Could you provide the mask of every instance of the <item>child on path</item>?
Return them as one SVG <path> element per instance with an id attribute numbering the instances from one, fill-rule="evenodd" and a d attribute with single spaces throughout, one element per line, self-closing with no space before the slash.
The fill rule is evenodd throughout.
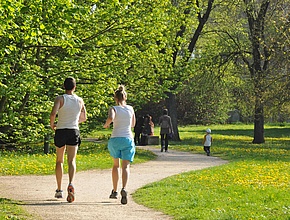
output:
<path id="1" fill-rule="evenodd" d="M 206 135 L 205 133 L 203 141 L 202 143 L 204 147 L 204 150 L 207 154 L 207 156 L 210 156 L 210 148 L 213 140 L 211 134 L 210 136 L 211 132 L 211 129 L 209 128 L 207 129 L 206 130 Z"/>
<path id="2" fill-rule="evenodd" d="M 130 163 L 133 161 L 135 153 L 135 148 L 134 137 L 131 130 L 135 125 L 136 122 L 134 110 L 132 106 L 126 104 L 127 96 L 124 86 L 121 85 L 115 92 L 114 97 L 116 105 L 110 108 L 109 110 L 107 119 L 103 127 L 108 129 L 110 125 L 113 121 L 113 131 L 108 143 L 108 148 L 113 160 L 112 176 L 113 188 L 109 197 L 109 198 L 113 199 L 117 199 L 118 194 L 117 191 L 119 176 L 120 158 L 122 161 L 121 165 L 122 173 L 122 179 L 121 200 L 121 204 L 127 204 L 127 193 L 126 189 L 127 183 L 129 179 L 130 169 L 129 171 Z"/>

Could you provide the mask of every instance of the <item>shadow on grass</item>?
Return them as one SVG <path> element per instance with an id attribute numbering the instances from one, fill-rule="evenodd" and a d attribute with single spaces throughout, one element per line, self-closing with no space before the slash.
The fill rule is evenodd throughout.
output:
<path id="1" fill-rule="evenodd" d="M 267 140 L 262 144 L 252 144 L 251 140 L 240 139 L 236 135 L 231 138 L 225 138 L 226 134 L 226 130 L 222 130 L 221 133 L 224 132 L 223 136 L 217 136 L 215 139 L 215 134 L 212 134 L 214 140 L 211 149 L 212 154 L 221 158 L 229 160 L 244 160 L 279 161 L 290 162 L 290 156 L 289 152 L 290 148 L 289 143 L 289 136 L 285 137 L 288 130 L 283 129 L 283 132 L 281 132 L 280 137 L 278 137 L 273 134 L 274 139 Z M 179 150 L 188 151 L 194 153 L 204 153 L 202 143 L 202 136 L 194 136 L 190 138 L 185 139 L 180 142 L 171 142 L 170 144 L 174 149 Z M 267 131 L 272 131 L 276 129 L 270 129 Z M 229 132 L 230 136 L 232 134 L 230 130 Z M 221 131 L 217 131 L 218 134 Z"/>
<path id="2" fill-rule="evenodd" d="M 253 138 L 254 134 L 254 130 L 253 128 L 243 129 L 222 129 L 214 128 L 214 130 L 212 130 L 212 134 L 220 135 L 233 136 L 247 136 L 251 138 Z M 279 138 L 287 136 L 289 137 L 290 132 L 290 128 L 288 127 L 279 127 L 275 128 L 264 128 L 264 134 L 265 138 Z M 195 130 L 191 128 L 185 131 L 188 132 L 192 133 L 193 136 L 203 134 L 205 134 L 205 132 L 198 129 Z M 181 134 L 184 131 L 180 131 Z"/>
<path id="3" fill-rule="evenodd" d="M 22 205 L 22 203 L 18 201 L 15 201 L 10 199 L 4 198 L 0 198 L 0 203 L 2 204 L 6 204 L 10 203 L 8 204 L 18 205 Z"/>

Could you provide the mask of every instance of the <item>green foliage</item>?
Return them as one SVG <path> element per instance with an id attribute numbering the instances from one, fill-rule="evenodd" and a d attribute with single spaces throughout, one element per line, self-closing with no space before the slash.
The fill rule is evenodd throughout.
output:
<path id="1" fill-rule="evenodd" d="M 118 84 L 125 84 L 128 92 L 128 102 L 138 110 L 146 103 L 156 103 L 165 98 L 167 93 L 171 92 L 178 95 L 181 106 L 179 120 L 185 118 L 185 105 L 193 106 L 186 118 L 195 118 L 191 121 L 206 124 L 209 118 L 216 123 L 225 121 L 228 110 L 238 109 L 245 121 L 251 121 L 253 117 L 254 95 L 254 86 L 246 61 L 252 61 L 250 56 L 251 46 L 244 1 L 215 1 L 209 19 L 200 34 L 191 55 L 188 51 L 188 46 L 200 22 L 200 18 L 206 11 L 208 1 L 188 2 L 163 0 L 125 1 L 85 1 L 51 0 L 21 1 L 1 1 L 0 11 L 0 139 L 10 142 L 25 143 L 40 141 L 47 132 L 46 126 L 49 120 L 49 115 L 55 96 L 62 93 L 62 85 L 64 78 L 70 75 L 77 79 L 77 94 L 84 98 L 88 112 L 88 122 L 80 127 L 85 134 L 101 126 L 106 116 L 108 107 L 114 104 L 112 96 Z M 288 117 L 289 111 L 287 90 L 289 82 L 287 71 L 289 36 L 289 27 L 287 17 L 287 1 L 278 0 L 276 6 L 270 5 L 265 24 L 265 37 L 261 45 L 271 53 L 271 58 L 263 85 L 263 103 L 265 107 L 265 116 L 270 119 L 283 121 Z M 187 57 L 191 57 L 187 63 Z"/>
<path id="2" fill-rule="evenodd" d="M 180 124 L 198 124 L 223 123 L 227 121 L 228 117 L 228 113 L 229 109 L 233 109 L 235 107 L 231 102 L 233 98 L 230 96 L 229 91 L 232 82 L 227 79 L 220 77 L 218 72 L 213 72 L 207 68 L 205 68 L 206 64 L 202 63 L 206 61 L 207 65 L 215 65 L 203 59 L 198 60 L 200 61 L 193 61 L 191 64 L 192 69 L 199 69 L 198 73 L 193 73 L 188 79 L 184 81 L 183 90 L 179 92 L 177 96 L 177 100 L 179 104 L 177 108 Z"/>
<path id="3" fill-rule="evenodd" d="M 0 61 L 1 65 L 0 104 L 1 123 L 0 128 L 0 138 L 19 143 L 40 140 L 47 131 L 44 126 L 48 124 L 50 110 L 55 96 L 62 93 L 62 85 L 64 78 L 70 75 L 77 79 L 77 94 L 83 97 L 87 105 L 89 119 L 83 130 L 89 131 L 101 125 L 107 113 L 108 106 L 115 103 L 111 96 L 119 83 L 126 84 L 129 94 L 129 101 L 136 105 L 147 100 L 159 98 L 162 91 L 155 68 L 162 70 L 162 64 L 167 57 L 159 52 L 166 44 L 156 44 L 157 41 L 164 41 L 162 32 L 167 28 L 165 24 L 168 20 L 168 16 L 165 11 L 168 5 L 166 1 L 128 2 L 102 2 L 95 3 L 63 1 L 8 1 L 1 4 L 0 10 L 5 11 L 7 15 L 1 21 L 1 40 Z M 144 87 L 147 80 L 153 83 Z"/>

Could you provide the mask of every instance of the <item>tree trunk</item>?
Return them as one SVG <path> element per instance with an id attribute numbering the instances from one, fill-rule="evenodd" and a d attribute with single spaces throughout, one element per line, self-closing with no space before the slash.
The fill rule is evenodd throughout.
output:
<path id="1" fill-rule="evenodd" d="M 247 9 L 246 12 L 248 20 L 249 27 L 250 33 L 250 39 L 252 46 L 252 64 L 249 62 L 247 62 L 254 84 L 255 90 L 255 104 L 254 127 L 254 138 L 253 143 L 260 144 L 265 142 L 264 135 L 264 121 L 263 102 L 264 84 L 267 77 L 266 75 L 269 59 L 270 54 L 266 47 L 262 47 L 265 43 L 265 36 L 264 32 L 265 20 L 267 11 L 270 1 L 268 0 L 262 0 L 259 11 L 257 10 L 252 1 L 244 0 Z"/>
<path id="2" fill-rule="evenodd" d="M 168 92 L 167 95 L 168 97 L 166 99 L 166 107 L 168 108 L 169 116 L 171 117 L 173 129 L 174 134 L 173 139 L 173 140 L 178 141 L 180 141 L 179 131 L 178 130 L 177 114 L 177 110 L 176 97 L 174 93 Z"/>
<path id="3" fill-rule="evenodd" d="M 6 96 L 2 96 L 1 100 L 0 101 L 0 113 L 3 113 L 5 109 L 5 105 L 7 100 L 7 97 Z"/>
<path id="4" fill-rule="evenodd" d="M 260 144 L 265 142 L 264 135 L 264 118 L 263 105 L 258 97 L 256 97 L 255 111 L 254 122 L 254 140 L 251 142 L 255 144 Z"/>

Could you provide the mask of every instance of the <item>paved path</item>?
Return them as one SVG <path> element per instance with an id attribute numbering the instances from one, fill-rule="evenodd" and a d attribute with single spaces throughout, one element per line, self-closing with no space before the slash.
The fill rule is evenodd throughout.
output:
<path id="1" fill-rule="evenodd" d="M 113 220 L 122 218 L 128 220 L 155 220 L 160 219 L 165 220 L 173 218 L 137 204 L 132 199 L 130 193 L 145 185 L 179 173 L 225 164 L 225 161 L 215 157 L 208 157 L 204 155 L 200 155 L 181 152 L 171 150 L 167 153 L 162 153 L 156 148 L 146 146 L 140 148 L 149 149 L 159 156 L 156 160 L 141 164 L 132 164 L 130 178 L 127 189 L 129 196 L 127 205 L 120 205 L 120 199 L 116 200 L 108 199 L 112 187 L 111 178 L 111 170 L 94 170 L 82 172 L 77 172 L 74 184 L 76 192 L 76 200 L 72 204 L 67 203 L 65 198 L 60 200 L 54 199 L 55 183 L 55 175 L 43 176 L 0 176 L 0 183 L 1 191 L 0 197 L 18 200 L 25 202 L 25 207 L 29 212 L 39 216 L 39 219 L 50 220 L 93 220 L 97 219 L 104 220 Z M 65 188 L 68 181 L 67 175 L 64 175 L 63 187 Z"/>

